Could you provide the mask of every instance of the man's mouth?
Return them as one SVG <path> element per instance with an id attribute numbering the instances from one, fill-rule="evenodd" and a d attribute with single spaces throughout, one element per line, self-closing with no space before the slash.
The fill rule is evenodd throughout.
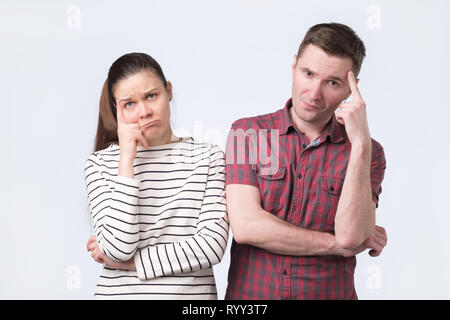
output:
<path id="1" fill-rule="evenodd" d="M 302 100 L 301 100 L 302 102 L 307 108 L 312 109 L 322 109 L 322 107 L 317 105 L 308 103 Z"/>

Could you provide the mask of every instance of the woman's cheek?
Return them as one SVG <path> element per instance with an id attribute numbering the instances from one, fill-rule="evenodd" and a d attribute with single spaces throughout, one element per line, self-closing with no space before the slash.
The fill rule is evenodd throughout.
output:
<path id="1" fill-rule="evenodd" d="M 129 123 L 134 123 L 138 122 L 138 118 L 137 114 L 135 110 L 135 108 L 132 109 L 124 111 L 124 117 L 128 124 Z"/>

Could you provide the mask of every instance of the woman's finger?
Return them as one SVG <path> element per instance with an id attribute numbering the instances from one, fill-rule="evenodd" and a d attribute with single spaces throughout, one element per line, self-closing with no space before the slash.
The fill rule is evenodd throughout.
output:
<path id="1" fill-rule="evenodd" d="M 91 249 L 90 248 L 94 242 L 96 245 L 97 241 L 96 243 L 96 237 L 94 235 L 89 238 L 86 246 L 88 251 L 93 250 Z"/>
<path id="2" fill-rule="evenodd" d="M 126 122 L 123 115 L 123 110 L 121 105 L 120 104 L 118 99 L 116 100 L 116 104 L 117 118 L 118 124 L 126 124 Z"/>
<path id="3" fill-rule="evenodd" d="M 104 259 L 103 260 L 104 256 L 104 255 L 101 250 L 98 247 L 93 250 L 94 254 L 94 257 L 93 257 L 95 261 L 99 263 L 103 263 Z"/>
<path id="4" fill-rule="evenodd" d="M 140 135 L 139 133 L 138 139 L 145 148 L 146 149 L 150 148 L 149 147 L 148 144 L 146 140 L 141 133 Z"/>
<path id="5" fill-rule="evenodd" d="M 93 243 L 89 244 L 88 249 L 88 251 L 91 251 L 98 247 L 98 244 L 95 242 L 91 242 Z"/>

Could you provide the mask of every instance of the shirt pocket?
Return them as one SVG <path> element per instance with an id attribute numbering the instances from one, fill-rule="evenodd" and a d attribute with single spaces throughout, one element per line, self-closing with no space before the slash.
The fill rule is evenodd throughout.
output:
<path id="1" fill-rule="evenodd" d="M 321 189 L 332 195 L 335 195 L 340 196 L 342 190 L 344 179 L 345 178 L 339 177 L 334 177 L 326 176 L 322 175 L 320 179 L 320 185 Z"/>
<path id="2" fill-rule="evenodd" d="M 345 177 L 322 175 L 319 180 L 319 189 L 317 202 L 318 204 L 317 212 L 318 212 L 316 224 L 320 227 L 321 230 L 332 231 L 334 230 L 334 221 L 340 197 L 342 190 Z"/>
<path id="3" fill-rule="evenodd" d="M 286 167 L 280 166 L 277 172 L 273 174 L 267 175 L 258 172 L 258 180 L 262 203 L 263 209 L 276 215 L 276 211 L 281 208 L 281 206 L 286 204 L 281 200 L 287 196 L 285 191 L 287 184 L 287 178 Z"/>

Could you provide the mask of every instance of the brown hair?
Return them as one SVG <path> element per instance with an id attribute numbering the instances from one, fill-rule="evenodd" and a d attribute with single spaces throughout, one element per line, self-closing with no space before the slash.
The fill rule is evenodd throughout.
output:
<path id="1" fill-rule="evenodd" d="M 157 61 L 150 56 L 144 53 L 130 53 L 122 56 L 115 61 L 111 66 L 108 73 L 108 76 L 103 86 L 99 104 L 99 115 L 94 151 L 102 150 L 109 146 L 112 143 L 118 143 L 116 109 L 116 100 L 113 94 L 113 88 L 119 81 L 127 77 L 146 70 L 154 72 L 160 79 L 166 88 L 167 90 L 167 82 L 160 66 Z"/>
<path id="2" fill-rule="evenodd" d="M 365 55 L 365 47 L 363 42 L 351 28 L 345 25 L 337 23 L 323 23 L 312 26 L 307 32 L 299 47 L 297 57 L 299 57 L 305 48 L 310 44 L 317 46 L 330 55 L 342 57 L 348 57 L 352 59 L 353 63 L 353 71 L 356 77 L 358 75 Z"/>

